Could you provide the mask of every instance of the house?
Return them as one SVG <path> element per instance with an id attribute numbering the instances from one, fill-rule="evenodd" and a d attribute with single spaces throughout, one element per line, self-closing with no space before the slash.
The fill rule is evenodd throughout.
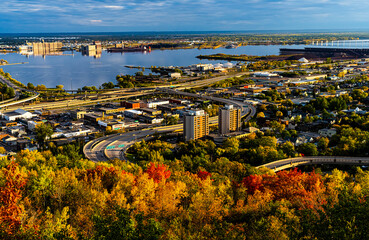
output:
<path id="1" fill-rule="evenodd" d="M 8 137 L 4 137 L 2 140 L 6 145 L 11 146 L 16 146 L 17 144 L 17 142 L 18 138 L 11 136 L 6 136 Z"/>
<path id="2" fill-rule="evenodd" d="M 319 136 L 326 137 L 331 137 L 337 133 L 337 130 L 334 128 L 330 128 L 332 129 L 321 129 L 317 132 L 321 135 Z"/>

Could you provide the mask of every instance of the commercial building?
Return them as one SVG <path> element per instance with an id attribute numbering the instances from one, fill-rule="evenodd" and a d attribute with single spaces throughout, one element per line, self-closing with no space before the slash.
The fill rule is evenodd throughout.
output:
<path id="1" fill-rule="evenodd" d="M 102 107 L 104 108 L 99 108 L 99 111 L 104 112 L 104 114 L 110 114 L 123 112 L 125 111 L 125 107 L 113 108 L 108 108 Z"/>
<path id="2" fill-rule="evenodd" d="M 162 105 L 169 104 L 169 100 L 156 100 L 152 101 L 149 101 L 145 103 L 142 104 L 142 107 L 155 109 L 159 106 Z"/>
<path id="3" fill-rule="evenodd" d="M 238 131 L 241 129 L 241 110 L 238 108 L 234 108 L 233 105 L 226 105 L 225 107 L 220 109 L 219 112 L 219 118 L 218 122 L 219 126 L 219 134 L 227 134 L 231 132 Z"/>
<path id="4" fill-rule="evenodd" d="M 131 118 L 135 118 L 134 119 L 143 114 L 143 111 L 142 111 L 131 109 L 132 110 L 127 110 L 124 112 L 124 116 Z"/>
<path id="5" fill-rule="evenodd" d="M 209 133 L 209 117 L 207 113 L 206 114 L 204 110 L 195 110 L 191 111 L 188 111 L 184 116 L 183 128 L 184 130 L 184 137 L 186 141 L 190 141 L 189 140 L 201 138 L 208 135 Z"/>
<path id="6" fill-rule="evenodd" d="M 135 109 L 140 108 L 140 102 L 126 101 L 122 101 L 121 104 L 121 106 L 126 108 L 129 109 Z"/>
<path id="7" fill-rule="evenodd" d="M 84 115 L 84 120 L 85 122 L 90 124 L 97 125 L 98 123 L 98 121 L 102 121 L 115 118 L 111 115 L 105 115 L 103 112 L 102 114 L 98 113 L 89 113 Z"/>
<path id="8" fill-rule="evenodd" d="M 87 112 L 82 110 L 75 110 L 77 111 L 73 111 L 71 114 L 71 116 L 75 119 L 83 119 L 85 114 L 87 114 Z"/>

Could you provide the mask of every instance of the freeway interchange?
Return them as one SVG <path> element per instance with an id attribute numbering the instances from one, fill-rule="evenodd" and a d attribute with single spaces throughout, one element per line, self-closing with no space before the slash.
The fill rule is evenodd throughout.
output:
<path id="1" fill-rule="evenodd" d="M 95 139 L 86 144 L 83 150 L 86 157 L 93 161 L 103 161 L 115 159 L 127 160 L 125 157 L 125 151 L 138 140 L 149 139 L 155 134 L 161 134 L 166 133 L 183 131 L 183 124 L 176 124 L 178 125 L 165 126 L 153 128 L 113 135 L 112 136 Z M 224 103 L 227 104 L 232 104 L 241 108 L 241 116 L 246 118 L 247 121 L 256 114 L 256 109 L 251 105 L 245 105 L 245 103 L 222 98 L 212 97 L 208 96 L 184 92 L 172 89 L 164 89 L 163 87 L 162 91 L 172 94 L 188 96 L 197 98 L 201 98 Z M 209 118 L 209 125 L 216 125 L 218 122 L 218 117 L 217 116 Z"/>

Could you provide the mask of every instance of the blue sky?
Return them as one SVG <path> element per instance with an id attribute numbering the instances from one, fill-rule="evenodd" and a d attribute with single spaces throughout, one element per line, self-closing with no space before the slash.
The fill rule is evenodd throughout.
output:
<path id="1" fill-rule="evenodd" d="M 221 0 L 96 0 L 1 0 L 0 11 L 0 33 L 68 32 L 127 31 L 188 31 L 267 30 L 331 29 L 369 29 L 368 24 L 369 1 L 361 0 Z"/>

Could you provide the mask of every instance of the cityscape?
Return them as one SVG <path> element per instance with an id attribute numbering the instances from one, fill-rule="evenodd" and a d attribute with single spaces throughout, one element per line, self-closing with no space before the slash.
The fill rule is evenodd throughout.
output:
<path id="1" fill-rule="evenodd" d="M 362 22 L 348 13 L 353 18 L 351 23 L 335 22 L 316 12 L 324 6 L 328 8 L 327 15 L 344 14 L 343 7 L 360 13 L 369 7 L 368 3 L 353 3 L 325 1 L 318 6 L 314 1 L 308 3 L 259 1 L 223 3 L 216 1 L 201 1 L 195 4 L 183 1 L 172 3 L 157 1 L 82 1 L 74 14 L 67 11 L 78 7 L 70 0 L 57 0 L 54 5 L 43 0 L 38 3 L 5 0 L 0 29 L 0 239 L 277 239 L 369 239 L 367 227 L 369 197 L 369 30 L 354 27 L 363 27 Z M 309 21 L 294 20 L 295 14 L 279 16 L 287 10 L 296 10 L 304 20 L 310 10 Z M 255 22 L 255 15 L 267 16 L 259 10 L 262 5 L 271 18 Z M 319 27 L 319 19 L 327 19 Z M 127 22 L 116 21 L 119 16 Z M 213 23 L 204 22 L 207 16 Z M 242 15 L 237 7 L 245 11 Z"/>

